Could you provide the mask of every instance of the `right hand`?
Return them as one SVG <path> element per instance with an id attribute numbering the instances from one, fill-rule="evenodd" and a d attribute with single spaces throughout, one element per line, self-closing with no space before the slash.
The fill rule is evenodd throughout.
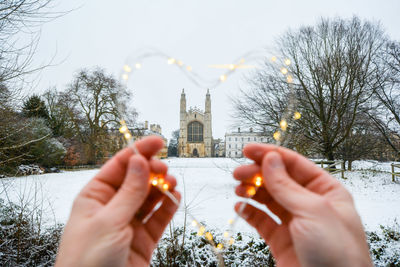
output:
<path id="1" fill-rule="evenodd" d="M 312 162 L 294 151 L 273 145 L 251 144 L 245 147 L 243 152 L 245 156 L 255 161 L 254 164 L 238 167 L 232 175 L 242 183 L 236 188 L 236 194 L 243 197 L 248 197 L 247 190 L 253 183 L 255 175 L 262 174 L 264 184 L 259 189 L 253 199 L 265 205 L 275 214 L 279 217 L 282 223 L 278 224 L 264 212 L 250 205 L 246 205 L 241 216 L 256 229 L 269 246 L 278 266 L 372 266 L 364 231 L 360 218 L 356 211 L 351 195 L 335 178 Z M 241 204 L 237 203 L 234 209 L 238 212 Z"/>

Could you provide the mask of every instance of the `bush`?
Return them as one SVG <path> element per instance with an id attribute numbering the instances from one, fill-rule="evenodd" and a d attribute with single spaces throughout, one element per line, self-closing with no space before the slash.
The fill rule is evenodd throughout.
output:
<path id="1" fill-rule="evenodd" d="M 396 222 L 392 227 L 384 226 L 380 226 L 382 232 L 367 232 L 367 239 L 369 244 L 371 257 L 375 266 L 379 267 L 388 266 L 392 267 L 396 266 L 400 266 L 400 225 Z"/>
<path id="2" fill-rule="evenodd" d="M 182 227 L 179 228 L 171 229 L 169 233 L 164 235 L 153 255 L 151 266 L 167 267 L 184 266 L 203 266 L 218 267 L 218 258 L 205 238 L 198 236 L 196 232 L 185 233 Z M 268 247 L 262 239 L 258 237 L 243 236 L 239 233 L 234 237 L 235 243 L 223 252 L 224 266 L 276 266 Z M 222 234 L 215 230 L 211 232 L 215 240 L 220 243 L 223 239 Z"/>
<path id="3" fill-rule="evenodd" d="M 26 206 L 22 207 L 15 204 L 6 204 L 0 198 L 0 266 L 53 266 L 55 261 L 58 244 L 62 233 L 63 225 L 58 225 L 43 229 L 39 219 L 40 212 L 28 210 Z"/>

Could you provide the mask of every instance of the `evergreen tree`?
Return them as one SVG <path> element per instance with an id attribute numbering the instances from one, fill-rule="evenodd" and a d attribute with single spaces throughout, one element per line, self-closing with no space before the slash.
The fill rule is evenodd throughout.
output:
<path id="1" fill-rule="evenodd" d="M 42 118 L 46 120 L 46 122 L 49 118 L 49 116 L 48 111 L 44 101 L 38 96 L 37 95 L 33 95 L 27 99 L 24 103 L 23 105 L 22 112 L 24 116 L 29 118 L 32 117 Z"/>

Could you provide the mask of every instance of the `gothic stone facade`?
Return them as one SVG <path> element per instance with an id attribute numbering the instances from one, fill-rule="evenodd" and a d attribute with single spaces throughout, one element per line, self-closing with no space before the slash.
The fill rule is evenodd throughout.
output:
<path id="1" fill-rule="evenodd" d="M 180 132 L 178 148 L 178 153 L 179 157 L 213 157 L 213 147 L 211 109 L 211 100 L 209 90 L 207 90 L 205 105 L 205 110 L 204 112 L 197 108 L 186 110 L 186 97 L 183 89 L 182 92 L 180 102 Z"/>

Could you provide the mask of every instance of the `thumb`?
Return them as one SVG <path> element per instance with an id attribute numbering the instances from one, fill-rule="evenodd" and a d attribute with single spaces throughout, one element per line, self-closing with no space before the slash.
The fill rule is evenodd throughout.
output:
<path id="1" fill-rule="evenodd" d="M 128 165 L 125 178 L 121 186 L 113 197 L 106 206 L 105 211 L 111 217 L 118 219 L 119 222 L 125 223 L 129 223 L 132 219 L 135 213 L 137 212 L 144 202 L 149 192 L 149 184 L 150 168 L 148 163 L 144 157 L 140 155 L 133 155 L 130 159 Z"/>
<path id="2" fill-rule="evenodd" d="M 314 199 L 314 194 L 299 184 L 289 176 L 281 156 L 278 152 L 273 151 L 266 154 L 262 161 L 262 172 L 264 179 L 264 183 L 268 192 L 269 192 L 272 198 L 292 214 L 299 214 L 312 204 Z"/>

